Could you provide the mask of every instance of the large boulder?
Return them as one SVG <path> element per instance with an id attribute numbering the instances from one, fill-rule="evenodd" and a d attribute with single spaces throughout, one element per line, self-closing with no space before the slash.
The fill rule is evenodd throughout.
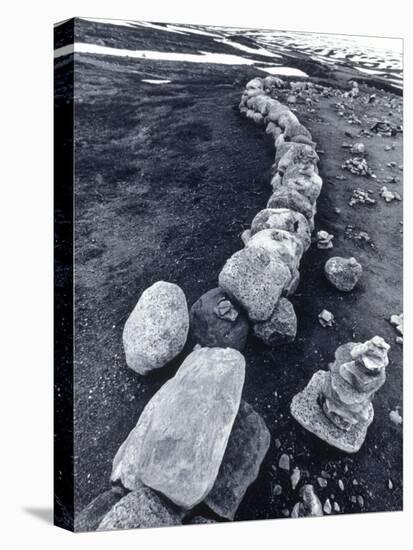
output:
<path id="1" fill-rule="evenodd" d="M 213 488 L 204 501 L 215 513 L 224 518 L 233 520 L 236 512 L 248 488 L 257 478 L 261 464 L 268 450 L 270 443 L 270 433 L 261 416 L 247 403 L 242 400 L 219 472 Z"/>
<path id="2" fill-rule="evenodd" d="M 319 175 L 312 169 L 312 173 L 307 173 L 298 165 L 289 166 L 289 168 L 285 173 L 282 179 L 282 184 L 285 188 L 297 191 L 304 196 L 314 205 L 320 194 L 322 186 L 322 180 Z"/>
<path id="3" fill-rule="evenodd" d="M 110 511 L 104 517 L 96 530 L 100 531 L 123 529 L 148 528 L 177 525 L 182 523 L 184 512 L 175 507 L 158 496 L 154 491 L 147 487 L 141 485 L 133 491 L 129 493 L 116 503 Z"/>
<path id="4" fill-rule="evenodd" d="M 134 491 L 142 483 L 162 493 L 178 506 L 189 510 L 203 500 L 212 488 L 216 479 L 239 406 L 245 373 L 245 361 L 242 355 L 234 349 L 200 348 L 192 352 L 185 360 L 173 378 L 166 382 L 147 404 L 137 424 L 119 450 L 113 462 L 112 481 L 121 481 L 124 487 Z"/>
<path id="5" fill-rule="evenodd" d="M 303 136 L 307 137 L 310 141 L 312 140 L 312 136 L 310 132 L 309 132 L 307 128 L 297 121 L 291 121 L 285 128 L 284 132 L 286 138 L 290 139 L 290 140 L 296 136 Z"/>
<path id="6" fill-rule="evenodd" d="M 275 103 L 271 105 L 267 116 L 267 120 L 276 123 L 278 126 L 278 122 L 281 116 L 286 114 L 287 113 L 291 112 L 289 108 L 284 105 L 280 103 Z"/>
<path id="7" fill-rule="evenodd" d="M 286 142 L 283 147 L 288 143 L 291 145 L 285 153 L 280 156 L 278 149 L 276 154 L 275 161 L 278 171 L 283 174 L 286 171 L 290 164 L 298 164 L 305 167 L 316 166 L 319 160 L 318 156 L 314 149 L 310 146 L 302 143 Z M 282 151 L 281 149 L 280 155 L 281 155 Z"/>
<path id="8" fill-rule="evenodd" d="M 324 270 L 326 277 L 334 287 L 343 292 L 348 292 L 354 289 L 354 288 L 361 276 L 363 271 L 361 264 L 353 257 L 349 258 L 337 257 L 332 257 L 326 262 Z"/>
<path id="9" fill-rule="evenodd" d="M 267 321 L 256 323 L 253 326 L 254 335 L 269 346 L 274 346 L 291 342 L 295 339 L 297 330 L 297 318 L 293 306 L 289 300 L 285 298 L 280 298 L 271 316 Z"/>
<path id="10" fill-rule="evenodd" d="M 185 296 L 181 288 L 173 283 L 159 281 L 144 291 L 134 309 L 127 320 L 123 332 L 123 342 L 127 364 L 133 370 L 143 375 L 162 367 L 180 353 L 185 344 L 189 327 L 189 317 L 187 304 Z"/>
<path id="11" fill-rule="evenodd" d="M 249 329 L 249 325 L 247 317 L 238 305 L 232 302 L 224 292 L 218 287 L 207 292 L 198 299 L 193 305 L 190 311 L 190 340 L 192 344 L 199 344 L 204 347 L 229 347 L 242 351 L 245 345 Z"/>
<path id="12" fill-rule="evenodd" d="M 267 250 L 261 247 L 247 247 L 230 256 L 219 275 L 219 285 L 226 293 L 246 309 L 249 317 L 252 321 L 262 321 L 268 319 L 291 276 L 289 269 L 282 263 L 273 258 Z"/>
<path id="13" fill-rule="evenodd" d="M 303 214 L 293 210 L 284 208 L 278 209 L 265 209 L 261 211 L 256 215 L 251 224 L 251 236 L 265 229 L 278 229 L 290 232 L 294 236 L 301 240 L 304 250 L 307 250 L 311 244 L 311 230 L 308 221 Z"/>
<path id="14" fill-rule="evenodd" d="M 314 226 L 315 206 L 310 202 L 308 198 L 304 196 L 297 191 L 281 187 L 272 194 L 267 204 L 267 208 L 287 208 L 301 213 L 308 220 L 311 230 Z"/>
<path id="15" fill-rule="evenodd" d="M 288 126 L 293 125 L 298 125 L 299 123 L 298 118 L 288 109 L 279 116 L 278 119 L 277 123 L 284 131 Z"/>
<path id="16" fill-rule="evenodd" d="M 103 518 L 121 498 L 125 496 L 127 492 L 123 487 L 115 486 L 110 489 L 102 493 L 93 499 L 80 513 L 75 515 L 75 532 L 85 532 L 96 531 Z"/>
<path id="17" fill-rule="evenodd" d="M 282 261 L 289 269 L 292 275 L 299 263 L 303 254 L 303 246 L 300 240 L 291 233 L 290 232 L 278 229 L 264 229 L 251 237 L 246 245 L 247 248 L 252 247 L 261 247 L 265 249 L 275 258 Z"/>

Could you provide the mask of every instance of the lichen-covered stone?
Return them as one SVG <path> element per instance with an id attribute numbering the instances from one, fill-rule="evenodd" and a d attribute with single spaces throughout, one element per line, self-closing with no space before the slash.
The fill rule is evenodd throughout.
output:
<path id="1" fill-rule="evenodd" d="M 278 229 L 263 229 L 263 230 L 253 235 L 245 247 L 261 247 L 265 249 L 275 258 L 279 259 L 287 265 L 291 273 L 297 268 L 303 254 L 303 246 L 300 239 L 296 237 L 290 232 Z"/>
<path id="2" fill-rule="evenodd" d="M 295 190 L 280 188 L 275 191 L 271 196 L 267 204 L 267 208 L 272 208 L 276 209 L 281 208 L 287 208 L 299 212 L 305 216 L 309 223 L 311 230 L 314 226 L 314 217 L 316 209 L 308 199 Z"/>
<path id="3" fill-rule="evenodd" d="M 349 258 L 333 257 L 326 262 L 324 269 L 326 277 L 334 287 L 343 292 L 348 292 L 354 289 L 354 288 L 361 276 L 363 271 L 361 264 L 353 257 Z"/>
<path id="4" fill-rule="evenodd" d="M 163 494 L 180 507 L 190 509 L 203 500 L 214 486 L 235 418 L 238 412 L 245 373 L 245 360 L 238 351 L 228 348 L 201 348 L 193 351 L 185 360 L 174 377 L 166 382 L 147 404 L 134 428 L 120 448 L 113 462 L 112 481 L 120 480 L 124 487 L 134 491 L 142 483 Z"/>
<path id="5" fill-rule="evenodd" d="M 230 256 L 219 275 L 219 285 L 229 297 L 233 299 L 246 309 L 249 317 L 252 321 L 261 321 L 269 318 L 286 284 L 290 280 L 291 276 L 289 269 L 282 263 L 275 260 L 267 250 L 261 247 L 247 247 Z"/>
<path id="6" fill-rule="evenodd" d="M 277 150 L 276 161 L 279 158 L 277 168 L 280 173 L 284 173 L 291 164 L 298 164 L 305 167 L 316 166 L 319 160 L 318 155 L 312 147 L 306 144 L 291 142 L 286 142 L 291 144 L 287 151 L 280 157 L 278 157 L 278 152 Z"/>
<path id="7" fill-rule="evenodd" d="M 280 298 L 271 316 L 267 321 L 256 323 L 253 326 L 254 335 L 269 346 L 273 346 L 286 343 L 291 342 L 295 339 L 297 330 L 297 318 L 293 306 L 290 301 L 285 298 Z"/>
<path id="8" fill-rule="evenodd" d="M 284 208 L 276 209 L 269 208 L 262 210 L 256 215 L 251 224 L 251 236 L 265 229 L 279 229 L 289 232 L 302 241 L 304 251 L 308 249 L 311 243 L 311 231 L 309 223 L 305 216 L 299 212 Z"/>
<path id="9" fill-rule="evenodd" d="M 123 342 L 127 365 L 132 369 L 140 374 L 146 374 L 165 365 L 181 352 L 185 344 L 189 326 L 189 317 L 186 299 L 182 289 L 175 284 L 162 281 L 159 281 L 144 291 L 134 309 L 127 320 L 123 332 Z"/>
<path id="10" fill-rule="evenodd" d="M 181 524 L 184 512 L 175 507 L 159 497 L 154 491 L 147 487 L 141 485 L 133 491 L 129 493 L 116 503 L 113 507 L 104 517 L 98 527 L 98 531 L 121 529 L 150 528 L 177 525 Z"/>
<path id="11" fill-rule="evenodd" d="M 260 415 L 247 403 L 242 400 L 217 478 L 213 488 L 206 498 L 205 503 L 219 516 L 232 520 L 248 488 L 257 478 L 261 464 L 268 450 L 270 443 L 270 433 Z"/>
<path id="12" fill-rule="evenodd" d="M 242 351 L 245 345 L 249 329 L 249 325 L 247 317 L 238 305 L 232 302 L 220 288 L 215 288 L 202 295 L 193 305 L 190 311 L 190 329 L 189 338 L 192 344 L 199 344 L 204 347 L 229 347 Z"/>
<path id="13" fill-rule="evenodd" d="M 285 173 L 282 179 L 282 185 L 287 188 L 295 190 L 306 197 L 314 205 L 320 194 L 322 186 L 322 179 L 312 169 L 312 173 L 304 173 L 304 171 L 300 165 L 292 165 Z"/>

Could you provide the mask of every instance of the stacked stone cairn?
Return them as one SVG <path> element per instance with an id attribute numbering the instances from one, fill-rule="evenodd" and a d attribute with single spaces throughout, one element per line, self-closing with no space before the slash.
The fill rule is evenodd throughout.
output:
<path id="1" fill-rule="evenodd" d="M 94 499 L 76 519 L 76 529 L 85 531 L 173 525 L 185 522 L 210 522 L 218 518 L 233 520 L 248 487 L 256 478 L 270 444 L 270 434 L 261 416 L 241 398 L 245 374 L 245 360 L 242 354 L 251 325 L 254 335 L 271 347 L 295 340 L 297 325 L 296 315 L 289 299 L 299 284 L 299 266 L 303 253 L 310 247 L 317 199 L 323 186 L 317 167 L 318 160 L 311 134 L 289 109 L 271 96 L 274 89 L 283 85 L 280 79 L 269 77 L 251 79 L 242 95 L 240 111 L 257 123 L 266 125 L 266 133 L 272 137 L 276 150 L 271 183 L 273 191 L 266 208 L 258 213 L 242 237 L 245 246 L 229 258 L 219 274 L 218 287 L 207 292 L 196 301 L 189 312 L 184 292 L 176 284 L 160 281 L 144 291 L 126 322 L 123 333 L 126 364 L 141 376 L 154 373 L 189 349 L 194 349 L 184 360 L 173 378 L 169 379 L 148 402 L 135 426 L 120 446 L 113 461 L 110 489 Z M 192 510 L 200 504 L 207 510 L 205 518 Z M 208 509 L 215 517 L 208 516 Z"/>
<path id="2" fill-rule="evenodd" d="M 373 396 L 386 380 L 386 374 L 385 369 L 389 362 L 387 354 L 390 347 L 381 337 L 377 336 L 364 343 L 358 343 L 350 342 L 339 347 L 335 354 L 335 360 L 330 366 L 329 371 L 320 370 L 315 373 L 306 388 L 294 397 L 291 406 L 291 412 L 294 418 L 305 428 L 323 440 L 341 450 L 351 453 L 358 452 L 365 439 L 368 427 L 373 420 L 374 412 L 372 401 Z"/>

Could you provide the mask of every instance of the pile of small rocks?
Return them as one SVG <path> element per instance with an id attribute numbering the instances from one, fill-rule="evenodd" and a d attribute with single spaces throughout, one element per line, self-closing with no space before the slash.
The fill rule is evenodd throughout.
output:
<path id="1" fill-rule="evenodd" d="M 330 371 L 319 370 L 315 373 L 304 390 L 295 396 L 291 404 L 291 413 L 301 425 L 331 445 L 349 453 L 353 453 L 359 450 L 365 439 L 368 428 L 373 419 L 374 414 L 372 399 L 377 390 L 384 384 L 386 377 L 385 369 L 389 362 L 387 354 L 390 347 L 380 336 L 376 336 L 365 343 L 358 343 L 350 342 L 339 347 L 335 354 L 335 360 L 330 366 Z"/>

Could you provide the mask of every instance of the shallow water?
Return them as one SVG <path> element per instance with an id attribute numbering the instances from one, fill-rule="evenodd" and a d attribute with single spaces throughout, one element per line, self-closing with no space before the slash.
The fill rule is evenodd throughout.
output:
<path id="1" fill-rule="evenodd" d="M 55 50 L 55 58 L 72 52 L 81 53 L 89 53 L 125 57 L 206 63 L 256 65 L 270 74 L 305 77 L 309 75 L 303 70 L 303 62 L 312 60 L 327 68 L 350 68 L 359 72 L 361 76 L 381 77 L 394 86 L 403 88 L 403 40 L 398 38 L 390 38 L 303 32 L 232 28 L 211 26 L 167 24 L 125 20 L 115 20 L 86 18 L 82 20 L 112 28 L 117 27 L 140 30 L 147 29 L 184 36 L 196 35 L 211 39 L 212 43 L 222 44 L 234 49 L 234 54 L 197 51 L 194 46 L 194 53 L 172 52 L 162 52 L 110 47 L 99 44 L 85 44 L 78 41 L 74 46 L 74 50 L 67 46 Z M 251 59 L 241 53 L 255 55 L 263 59 Z M 270 57 L 274 62 L 269 63 Z"/>

